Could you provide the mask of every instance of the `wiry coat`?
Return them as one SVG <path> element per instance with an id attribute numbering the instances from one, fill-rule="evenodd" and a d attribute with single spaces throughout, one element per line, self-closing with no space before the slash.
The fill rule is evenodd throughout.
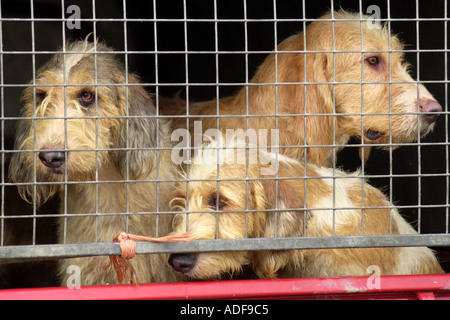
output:
<path id="1" fill-rule="evenodd" d="M 79 41 L 66 46 L 65 53 L 57 54 L 37 72 L 35 83 L 25 90 L 23 98 L 25 103 L 17 132 L 14 156 L 11 161 L 10 173 L 12 182 L 18 183 L 19 192 L 24 199 L 39 206 L 55 194 L 59 194 L 61 201 L 58 235 L 60 243 L 111 242 L 118 232 L 122 231 L 155 237 L 167 234 L 170 224 L 170 217 L 166 215 L 155 216 L 154 212 L 167 210 L 166 195 L 172 187 L 172 182 L 163 182 L 175 179 L 177 169 L 171 162 L 169 151 L 158 150 L 169 147 L 169 123 L 155 118 L 156 111 L 150 96 L 140 84 L 137 76 L 128 74 L 112 50 L 101 43 Z M 59 272 L 64 286 L 68 278 L 67 267 L 74 264 L 81 268 L 81 284 L 86 285 L 113 283 L 117 282 L 115 273 L 104 270 L 109 261 L 108 257 L 61 259 Z M 165 262 L 165 255 L 139 255 L 130 262 L 140 282 L 173 281 L 175 277 Z M 52 151 L 57 155 L 64 154 L 63 164 L 52 163 Z M 45 153 L 50 158 L 46 166 Z"/>
<path id="2" fill-rule="evenodd" d="M 201 158 L 194 158 L 190 167 L 188 185 L 180 182 L 172 201 L 173 208 L 181 211 L 174 219 L 173 233 L 179 233 L 188 230 L 192 239 L 223 239 L 296 237 L 365 236 L 407 234 L 416 234 L 415 230 L 408 224 L 380 191 L 367 183 L 357 174 L 348 174 L 341 171 L 318 167 L 312 164 L 307 165 L 282 155 L 260 152 L 256 161 L 240 164 L 234 156 L 234 145 L 229 143 L 224 151 L 216 151 L 223 156 L 218 157 L 215 150 L 218 144 L 212 143 L 201 150 Z M 176 271 L 196 279 L 208 279 L 219 278 L 226 274 L 239 273 L 246 264 L 261 278 L 364 276 L 370 266 L 377 265 L 382 275 L 442 273 L 442 269 L 432 251 L 425 247 L 379 247 L 373 248 L 313 249 L 268 251 L 209 252 L 194 254 L 174 254 L 169 260 Z M 270 162 L 277 162 L 277 168 L 270 174 L 260 169 L 267 169 Z"/>

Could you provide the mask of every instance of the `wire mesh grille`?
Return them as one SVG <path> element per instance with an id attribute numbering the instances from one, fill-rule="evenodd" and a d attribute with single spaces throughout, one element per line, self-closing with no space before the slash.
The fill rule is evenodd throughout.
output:
<path id="1" fill-rule="evenodd" d="M 159 197 L 167 195 L 164 183 L 184 180 L 177 177 L 133 179 L 132 167 L 128 165 L 120 178 L 99 177 L 100 155 L 124 151 L 128 162 L 135 151 L 157 151 L 160 157 L 173 149 L 158 143 L 154 146 L 126 144 L 118 147 L 104 144 L 100 132 L 103 120 L 125 120 L 128 138 L 135 119 L 155 119 L 158 128 L 169 119 L 195 123 L 196 117 L 188 111 L 192 103 L 185 101 L 186 113 L 168 114 L 163 110 L 165 98 L 180 95 L 187 101 L 203 101 L 233 95 L 242 88 L 246 94 L 247 108 L 243 115 L 218 114 L 219 104 L 214 114 L 202 116 L 221 120 L 242 118 L 247 130 L 250 121 L 264 115 L 248 112 L 249 91 L 253 87 L 274 87 L 275 103 L 273 117 L 277 130 L 283 118 L 298 117 L 299 113 L 281 112 L 280 87 L 292 85 L 314 86 L 325 85 L 332 87 L 334 101 L 337 86 L 361 85 L 361 81 L 342 81 L 334 68 L 331 80 L 310 82 L 305 73 L 304 79 L 279 82 L 276 75 L 282 67 L 275 58 L 275 76 L 272 81 L 257 84 L 251 81 L 257 69 L 268 55 L 329 53 L 335 60 L 337 55 L 356 52 L 339 48 L 339 43 L 333 38 L 333 49 L 326 51 L 300 49 L 277 51 L 277 47 L 284 39 L 303 30 L 329 8 L 339 10 L 334 1 L 226 1 L 97 1 L 63 1 L 53 4 L 43 1 L 22 1 L 20 6 L 5 0 L 0 7 L 0 38 L 1 48 L 0 67 L 2 159 L 0 234 L 0 263 L 84 256 L 120 254 L 118 245 L 96 236 L 90 243 L 71 244 L 64 230 L 64 239 L 56 239 L 57 228 L 67 229 L 67 219 L 56 223 L 58 218 L 92 215 L 95 225 L 107 217 L 123 216 L 126 230 L 131 215 L 154 215 L 156 223 L 173 212 L 160 205 Z M 396 33 L 409 45 L 403 49 L 393 48 L 390 41 L 387 49 L 375 51 L 390 57 L 401 52 L 413 66 L 416 84 L 424 84 L 443 107 L 433 132 L 424 138 L 417 134 L 417 141 L 403 143 L 391 139 L 377 145 L 388 151 L 372 151 L 368 163 L 362 162 L 357 152 L 361 146 L 370 147 L 357 139 L 347 144 L 333 137 L 332 172 L 340 168 L 350 172 L 361 168 L 363 178 L 384 191 L 391 204 L 388 209 L 398 208 L 419 234 L 412 235 L 394 235 L 372 236 L 363 234 L 349 236 L 203 240 L 193 243 L 138 243 L 137 253 L 153 253 L 334 248 L 387 246 L 415 246 L 450 247 L 449 224 L 449 132 L 447 100 L 448 74 L 448 12 L 447 1 L 440 1 L 430 7 L 425 1 L 414 0 L 400 6 L 389 1 L 339 1 L 343 8 L 370 15 L 369 6 L 374 4 L 381 14 L 373 23 L 385 23 L 389 32 Z M 124 115 L 105 115 L 101 111 L 103 101 L 95 100 L 92 114 L 72 116 L 67 111 L 44 119 L 63 120 L 62 128 L 65 145 L 56 151 L 66 154 L 76 152 L 91 152 L 96 156 L 94 179 L 70 180 L 66 168 L 60 181 L 33 181 L 13 182 L 8 178 L 8 168 L 12 155 L 18 153 L 37 153 L 41 151 L 36 134 L 32 148 L 17 150 L 13 146 L 17 122 L 25 118 L 19 114 L 21 91 L 32 87 L 35 106 L 41 90 L 52 87 L 63 89 L 66 105 L 72 88 L 79 88 L 81 83 L 68 83 L 69 74 L 63 74 L 63 82 L 42 84 L 35 76 L 37 70 L 56 53 L 61 51 L 62 43 L 76 39 L 88 37 L 108 43 L 126 70 L 137 71 L 146 90 L 153 93 L 156 112 L 151 115 L 133 114 L 127 97 Z M 17 194 L 17 185 L 25 185 L 37 188 L 41 185 L 63 185 L 62 192 L 43 206 L 25 203 Z M 126 184 L 123 212 L 100 212 L 99 190 L 103 185 Z M 94 121 L 95 148 L 68 146 L 70 122 L 83 120 Z M 156 183 L 155 211 L 133 211 L 132 187 L 141 183 Z M 67 196 L 71 185 L 90 189 L 95 193 L 93 211 L 85 213 L 72 212 Z M 104 77 L 96 72 L 102 62 L 94 58 L 94 82 L 91 86 L 96 97 L 105 88 L 126 87 L 126 93 L 138 86 L 128 71 L 119 82 L 102 82 Z M 389 69 L 389 80 L 368 81 L 361 67 L 362 86 L 388 84 L 391 91 L 392 86 L 407 83 L 393 78 Z M 402 115 L 389 107 L 375 115 L 389 117 L 389 137 L 393 130 L 392 117 Z M 310 113 L 303 118 L 327 116 L 336 119 L 343 115 L 334 109 L 332 113 Z M 302 144 L 283 146 L 287 149 L 315 149 L 325 144 Z M 63 49 L 65 70 L 78 51 Z M 92 52 L 95 56 L 110 55 L 111 51 L 95 47 Z M 28 117 L 36 126 L 43 118 L 35 114 Z M 361 112 L 345 114 L 365 119 L 364 104 Z M 363 65 L 368 51 L 358 50 Z M 419 118 L 422 114 L 418 108 L 409 114 Z M 37 171 L 39 158 L 35 157 L 32 170 Z M 217 185 L 227 179 L 218 174 Z M 333 181 L 346 178 L 331 175 Z M 247 215 L 252 212 L 246 199 Z M 185 182 L 195 183 L 188 175 Z M 116 201 L 114 194 L 110 194 L 111 202 Z M 333 27 L 336 20 L 330 17 Z"/>

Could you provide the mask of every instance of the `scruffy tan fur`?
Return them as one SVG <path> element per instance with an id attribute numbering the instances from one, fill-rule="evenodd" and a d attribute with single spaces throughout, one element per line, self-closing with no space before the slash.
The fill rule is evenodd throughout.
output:
<path id="1" fill-rule="evenodd" d="M 25 103 L 16 138 L 16 151 L 11 162 L 10 172 L 12 181 L 18 184 L 19 192 L 24 199 L 39 206 L 58 192 L 61 200 L 58 236 L 61 243 L 111 242 L 119 231 L 151 236 L 162 236 L 167 234 L 170 226 L 170 216 L 159 215 L 159 231 L 155 228 L 157 218 L 154 212 L 167 210 L 166 194 L 173 188 L 172 183 L 163 181 L 174 179 L 176 170 L 171 161 L 169 152 L 155 149 L 169 146 L 169 123 L 153 117 L 156 113 L 151 97 L 139 83 L 138 77 L 130 73 L 126 79 L 126 71 L 112 50 L 100 42 L 79 41 L 65 46 L 66 53 L 57 54 L 37 72 L 35 83 L 25 90 L 23 97 Z M 61 259 L 59 270 L 62 285 L 66 285 L 68 277 L 67 269 L 71 264 L 81 267 L 81 285 L 97 285 L 117 282 L 115 271 L 109 272 L 103 268 L 110 262 L 108 257 Z M 138 255 L 130 263 L 141 283 L 175 281 L 174 276 L 163 255 Z M 65 162 L 60 166 L 48 167 L 39 159 L 39 154 L 48 151 L 65 152 Z M 81 103 L 87 97 L 92 99 L 91 103 Z M 160 183 L 140 181 L 158 179 Z M 159 204 L 155 201 L 159 193 Z M 104 52 L 94 54 L 94 50 Z"/>
<path id="2" fill-rule="evenodd" d="M 172 204 L 174 209 L 181 211 L 174 219 L 173 233 L 189 231 L 192 239 L 215 239 L 217 227 L 219 239 L 294 237 L 350 236 L 365 235 L 416 234 L 415 230 L 408 224 L 380 191 L 367 183 L 357 173 L 352 174 L 308 164 L 306 168 L 303 164 L 285 156 L 261 152 L 258 164 L 249 164 L 247 173 L 246 164 L 219 162 L 218 168 L 217 153 L 209 149 L 217 146 L 213 143 L 202 150 L 201 161 L 195 158 L 190 168 L 187 194 L 186 183 L 179 183 Z M 432 251 L 425 247 L 388 247 L 383 248 L 317 249 L 275 251 L 216 252 L 172 255 L 169 262 L 173 265 L 189 261 L 191 265 L 177 270 L 193 279 L 210 279 L 219 278 L 228 273 L 239 273 L 244 265 L 249 265 L 260 278 L 293 277 L 361 276 L 368 275 L 368 267 L 374 265 L 379 267 L 382 275 L 399 274 L 443 273 Z M 278 158 L 278 171 L 270 175 L 261 174 L 262 163 L 268 163 Z M 233 145 L 229 144 L 223 154 L 233 152 Z M 186 214 L 187 209 L 193 213 Z"/>
<path id="3" fill-rule="evenodd" d="M 217 114 L 227 116 L 220 118 L 219 127 L 224 133 L 226 129 L 247 129 L 247 118 L 249 128 L 260 129 L 279 128 L 280 146 L 292 146 L 280 150 L 284 155 L 303 160 L 306 146 L 319 146 L 307 148 L 308 161 L 318 165 L 329 165 L 334 161 L 333 150 L 337 151 L 349 141 L 350 137 L 363 137 L 364 144 L 384 144 L 412 142 L 431 131 L 434 124 L 427 121 L 420 114 L 423 105 L 432 102 L 438 111 L 442 109 L 425 87 L 413 81 L 408 72 L 409 66 L 404 60 L 403 45 L 396 36 L 390 35 L 387 27 L 369 29 L 366 22 L 360 22 L 360 15 L 342 11 L 334 13 L 335 22 L 319 20 L 332 18 L 330 12 L 307 26 L 305 33 L 301 32 L 282 41 L 276 51 L 268 56 L 256 72 L 249 86 L 244 87 L 233 96 L 205 102 L 189 102 L 189 127 L 192 137 L 194 121 L 202 120 L 202 129 L 217 128 Z M 161 98 L 162 111 L 168 114 L 186 115 L 186 102 L 177 98 Z M 183 117 L 178 117 L 174 124 L 177 129 L 186 127 L 187 120 Z M 366 61 L 372 57 L 377 57 L 380 65 L 374 66 Z M 364 157 L 368 158 L 370 147 L 366 147 Z M 337 144 L 336 150 L 327 146 Z M 239 118 L 232 115 L 248 115 Z M 389 145 L 378 147 L 388 149 Z M 304 50 L 310 51 L 305 57 Z M 306 80 L 310 85 L 303 85 Z"/>

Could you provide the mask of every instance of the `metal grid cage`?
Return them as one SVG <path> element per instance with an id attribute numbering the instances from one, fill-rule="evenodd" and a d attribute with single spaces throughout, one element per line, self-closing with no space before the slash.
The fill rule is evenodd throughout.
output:
<path id="1" fill-rule="evenodd" d="M 374 5 L 381 11 L 381 19 L 409 45 L 403 51 L 408 61 L 413 65 L 416 81 L 425 85 L 444 108 L 433 133 L 394 151 L 395 143 L 386 144 L 388 152 L 374 151 L 368 163 L 362 163 L 357 154 L 362 141 L 353 141 L 342 151 L 332 167 L 353 171 L 362 166 L 362 177 L 382 190 L 420 234 L 404 235 L 325 237 L 304 237 L 269 239 L 200 240 L 195 243 L 138 243 L 137 254 L 185 252 L 300 249 L 397 246 L 430 246 L 445 256 L 450 246 L 449 207 L 450 182 L 449 173 L 448 74 L 447 49 L 448 29 L 448 0 L 437 1 L 432 4 L 419 0 L 413 0 L 395 4 L 389 0 L 371 1 L 279 1 L 275 0 L 197 1 L 184 0 L 164 1 L 50 1 L 2 1 L 0 8 L 0 66 L 2 161 L 0 232 L 0 282 L 4 279 L 4 287 L 24 285 L 16 274 L 27 270 L 28 262 L 81 256 L 114 255 L 121 254 L 117 244 L 104 242 L 79 244 L 59 243 L 55 236 L 56 220 L 63 213 L 66 217 L 73 215 L 67 207 L 67 199 L 52 199 L 42 207 L 25 203 L 17 193 L 17 183 L 8 180 L 8 167 L 12 154 L 19 152 L 13 146 L 17 122 L 20 118 L 20 94 L 27 87 L 36 87 L 34 75 L 37 69 L 57 51 L 66 40 L 84 38 L 90 34 L 108 43 L 123 62 L 127 70 L 137 70 L 146 89 L 155 93 L 158 119 L 177 118 L 165 115 L 160 110 L 160 97 L 173 96 L 182 91 L 186 99 L 200 101 L 234 94 L 238 88 L 251 86 L 250 80 L 263 59 L 283 40 L 294 33 L 302 30 L 326 10 L 344 8 L 366 14 L 369 6 Z M 141 213 L 161 215 L 170 213 L 159 210 Z M 80 184 L 100 184 L 98 181 L 76 181 Z M 335 140 L 333 147 L 337 150 L 342 146 Z M 128 183 L 134 182 L 127 174 L 124 180 Z M 64 212 L 60 212 L 58 204 L 63 202 Z M 186 114 L 176 117 L 190 119 Z M 276 82 L 261 85 L 281 85 Z M 27 262 L 23 264 L 8 264 L 13 262 Z M 64 83 L 65 91 L 71 86 Z M 51 279 L 38 285 L 51 283 Z M 90 212 L 95 217 L 100 212 Z M 97 147 L 96 152 L 105 151 Z M 102 85 L 96 84 L 96 91 Z M 47 183 L 36 181 L 32 184 Z M 134 115 L 126 115 L 130 120 Z M 66 120 L 72 119 L 64 114 Z"/>

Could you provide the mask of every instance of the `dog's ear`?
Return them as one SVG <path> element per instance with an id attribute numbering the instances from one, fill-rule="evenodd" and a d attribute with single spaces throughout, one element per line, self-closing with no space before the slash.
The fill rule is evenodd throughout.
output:
<path id="1" fill-rule="evenodd" d="M 303 195 L 297 191 L 291 181 L 282 179 L 280 180 L 269 180 L 261 180 L 260 182 L 264 190 L 265 200 L 264 208 L 258 208 L 258 210 L 265 210 L 264 221 L 259 221 L 257 230 L 259 230 L 255 237 L 271 238 L 276 237 L 301 237 L 304 233 L 305 223 L 308 215 L 304 207 Z M 252 265 L 255 272 L 260 278 L 273 278 L 277 277 L 277 273 L 285 267 L 291 259 L 292 251 L 287 250 L 281 251 L 257 251 L 253 252 Z"/>
<path id="2" fill-rule="evenodd" d="M 314 115 L 306 117 L 306 141 L 307 145 L 312 146 L 316 145 L 320 147 L 313 147 L 309 148 L 308 153 L 309 161 L 319 166 L 327 165 L 326 161 L 331 155 L 332 148 L 325 146 L 333 144 L 334 131 L 338 129 L 333 127 L 333 93 L 330 84 L 322 84 L 330 81 L 327 75 L 330 65 L 329 54 L 317 52 L 307 58 L 307 81 L 313 84 L 307 84 L 306 95 L 306 113 Z M 314 61 L 308 62 L 309 58 Z M 315 83 L 323 83 L 321 84 L 314 84 Z"/>
<path id="3" fill-rule="evenodd" d="M 310 147 L 307 151 L 308 161 L 320 166 L 325 165 L 325 161 L 329 156 L 331 149 L 327 145 L 333 144 L 333 95 L 329 77 L 329 70 L 332 65 L 332 54 L 321 52 L 313 52 L 305 54 L 299 53 L 278 54 L 278 81 L 289 83 L 305 83 L 307 84 L 284 85 L 279 87 L 279 96 L 284 98 L 283 105 L 285 105 L 289 113 L 298 114 L 293 131 L 298 136 L 297 140 L 299 144 L 306 143 Z M 299 35 L 289 38 L 281 43 L 277 50 L 281 51 L 305 51 L 302 32 Z M 319 48 L 308 48 L 308 50 L 322 50 Z"/>
<path id="4" fill-rule="evenodd" d="M 156 110 L 152 99 L 149 93 L 143 87 L 139 85 L 139 79 L 133 75 L 129 75 L 129 82 L 131 84 L 126 87 L 119 87 L 119 104 L 123 110 L 125 117 L 120 122 L 122 123 L 118 137 L 118 148 L 124 149 L 118 151 L 118 165 L 124 178 L 137 179 L 152 172 L 156 165 L 156 151 L 158 135 L 157 127 Z"/>
<path id="5" fill-rule="evenodd" d="M 293 184 L 294 180 L 274 179 L 261 180 L 264 189 L 265 201 L 265 209 L 270 211 L 267 214 L 266 223 L 258 237 L 295 237 L 302 236 L 304 232 L 305 208 L 303 197 L 303 195 L 298 192 Z"/>

